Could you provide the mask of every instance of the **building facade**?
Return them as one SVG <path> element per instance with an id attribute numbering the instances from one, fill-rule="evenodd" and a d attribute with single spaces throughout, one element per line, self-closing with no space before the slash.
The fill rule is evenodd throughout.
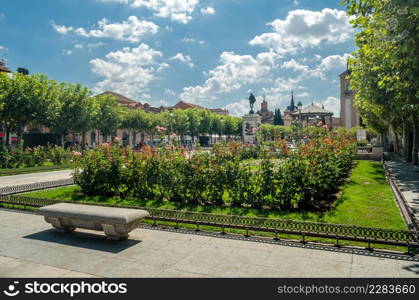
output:
<path id="1" fill-rule="evenodd" d="M 268 109 L 268 103 L 265 98 L 265 95 L 264 98 L 261 104 L 261 109 L 258 111 L 257 112 L 261 117 L 261 123 L 264 123 L 273 124 L 274 118 L 274 113 Z"/>
<path id="2" fill-rule="evenodd" d="M 8 73 L 12 72 L 10 70 L 6 65 L 5 61 L 2 59 L 0 59 L 0 73 L 3 72 Z"/>
<path id="3" fill-rule="evenodd" d="M 291 98 L 290 105 L 284 110 L 283 117 L 284 126 L 291 126 L 291 125 L 294 120 L 294 116 L 292 115 L 296 112 L 298 112 L 298 107 L 301 107 L 302 105 L 300 100 L 296 106 L 295 104 L 293 93 L 293 90 L 291 93 Z"/>
<path id="4" fill-rule="evenodd" d="M 344 72 L 339 75 L 340 79 L 340 126 L 344 127 L 345 129 L 349 129 L 353 127 L 358 126 L 361 124 L 359 112 L 354 105 L 354 101 L 355 91 L 350 90 L 350 82 L 349 77 L 350 73 L 349 70 L 345 70 Z"/>

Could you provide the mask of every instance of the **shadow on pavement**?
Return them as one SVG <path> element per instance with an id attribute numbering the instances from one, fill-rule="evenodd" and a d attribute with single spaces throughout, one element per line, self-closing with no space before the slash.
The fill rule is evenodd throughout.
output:
<path id="1" fill-rule="evenodd" d="M 419 275 L 419 264 L 417 263 L 407 266 L 401 267 L 405 270 L 413 273 L 417 275 Z"/>
<path id="2" fill-rule="evenodd" d="M 83 248 L 91 249 L 106 252 L 114 253 L 118 253 L 137 244 L 142 241 L 136 240 L 128 239 L 120 241 L 111 240 L 100 234 L 96 234 L 85 232 L 76 231 L 69 233 L 65 233 L 59 232 L 54 229 L 49 229 L 25 236 L 24 238 L 54 243 Z"/>

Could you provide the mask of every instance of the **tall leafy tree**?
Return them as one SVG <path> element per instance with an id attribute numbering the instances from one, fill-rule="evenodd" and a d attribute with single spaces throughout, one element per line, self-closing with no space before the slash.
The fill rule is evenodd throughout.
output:
<path id="1" fill-rule="evenodd" d="M 200 110 L 199 113 L 200 117 L 200 122 L 198 128 L 199 133 L 202 134 L 208 134 L 211 132 L 212 124 L 211 125 L 212 119 L 211 114 L 209 111 L 205 110 Z"/>
<path id="2" fill-rule="evenodd" d="M 17 72 L 25 75 L 29 75 L 29 70 L 23 67 L 18 67 L 17 70 Z"/>
<path id="3" fill-rule="evenodd" d="M 57 98 L 57 82 L 48 79 L 45 75 L 38 74 L 32 75 L 26 75 L 19 73 L 15 73 L 10 76 L 4 74 L 0 74 L 0 96 L 2 104 L 2 108 L 0 112 L 0 118 L 1 126 L 6 130 L 6 140 L 9 141 L 10 135 L 13 131 L 17 134 L 21 145 L 23 140 L 22 138 L 25 127 L 31 124 L 45 124 L 57 114 L 59 109 L 59 104 Z"/>
<path id="4" fill-rule="evenodd" d="M 187 109 L 186 112 L 188 119 L 188 131 L 193 141 L 195 141 L 195 137 L 199 135 L 199 127 L 201 120 L 200 118 L 201 116 L 198 109 Z"/>
<path id="5" fill-rule="evenodd" d="M 352 18 L 352 22 L 359 30 L 355 40 L 358 47 L 354 57 L 350 62 L 350 77 L 352 88 L 356 91 L 355 102 L 359 109 L 364 121 L 375 129 L 383 132 L 391 126 L 397 132 L 403 131 L 403 146 L 408 160 L 418 165 L 419 137 L 419 82 L 416 78 L 419 78 L 419 17 L 417 1 L 409 0 L 345 0 L 341 2 L 348 6 L 348 13 Z"/>
<path id="6" fill-rule="evenodd" d="M 151 121 L 147 117 L 147 113 L 142 110 L 138 109 L 127 109 L 126 113 L 124 115 L 124 119 L 122 123 L 122 127 L 129 130 L 132 140 L 132 144 L 135 145 L 136 138 L 139 133 L 146 131 L 149 126 L 150 126 L 149 121 Z"/>
<path id="7" fill-rule="evenodd" d="M 187 133 L 188 133 L 189 127 L 189 120 L 187 112 L 184 110 L 177 109 L 173 110 L 173 128 L 176 133 L 176 134 L 180 135 L 182 143 L 183 141 L 184 143 L 184 138 Z"/>
<path id="8" fill-rule="evenodd" d="M 115 136 L 117 129 L 121 127 L 123 118 L 123 107 L 120 105 L 115 97 L 111 95 L 106 94 L 104 95 L 95 96 L 98 103 L 98 111 L 97 116 L 95 121 L 96 127 L 100 132 L 106 141 L 108 136 Z"/>
<path id="9" fill-rule="evenodd" d="M 278 108 L 279 109 L 275 109 L 274 116 L 274 125 L 284 125 L 283 119 L 282 118 L 280 109 Z"/>

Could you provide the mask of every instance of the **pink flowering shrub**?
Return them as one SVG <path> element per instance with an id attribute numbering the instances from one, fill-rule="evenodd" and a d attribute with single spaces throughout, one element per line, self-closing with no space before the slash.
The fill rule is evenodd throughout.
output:
<path id="1" fill-rule="evenodd" d="M 257 208 L 266 207 L 273 209 L 289 209 L 296 206 L 309 209 L 316 208 L 322 201 L 329 200 L 346 178 L 351 167 L 354 154 L 355 144 L 353 140 L 321 128 L 321 132 L 317 136 L 309 138 L 307 143 L 299 145 L 295 151 L 289 151 L 285 141 L 280 140 L 272 146 L 276 153 L 280 153 L 280 159 L 275 159 L 260 146 L 233 143 L 221 144 L 214 147 L 212 153 L 202 152 L 191 153 L 181 148 L 170 147 L 166 149 L 156 149 L 149 147 L 143 147 L 140 152 L 134 152 L 129 148 L 122 148 L 118 146 L 102 146 L 74 156 L 75 162 L 75 183 L 79 185 L 84 193 L 92 195 L 99 195 L 140 198 L 146 200 L 169 201 L 193 204 L 229 205 L 238 206 L 245 205 Z M 255 157 L 259 160 L 248 160 Z"/>

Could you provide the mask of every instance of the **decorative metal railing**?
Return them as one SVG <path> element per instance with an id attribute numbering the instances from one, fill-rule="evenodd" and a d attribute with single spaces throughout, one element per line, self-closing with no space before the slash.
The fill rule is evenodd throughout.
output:
<path id="1" fill-rule="evenodd" d="M 73 178 L 68 178 L 70 179 L 64 179 L 55 181 L 51 181 L 35 183 L 21 185 L 13 186 L 9 186 L 1 188 L 0 189 L 0 196 L 6 195 L 10 195 L 19 193 L 32 191 L 57 187 L 63 186 L 70 185 L 74 184 Z"/>
<path id="2" fill-rule="evenodd" d="M 338 242 L 342 240 L 362 242 L 368 244 L 368 249 L 372 249 L 372 244 L 381 244 L 407 247 L 410 253 L 415 249 L 419 248 L 418 232 L 414 231 L 364 227 L 359 226 L 297 221 L 284 219 L 248 217 L 231 215 L 226 215 L 163 209 L 113 205 L 70 201 L 62 201 L 53 199 L 35 198 L 22 195 L 4 195 L 0 197 L 0 202 L 14 206 L 29 207 L 39 207 L 60 202 L 67 202 L 129 208 L 144 209 L 150 213 L 149 219 L 156 225 L 160 222 L 169 222 L 176 226 L 180 224 L 194 224 L 199 231 L 201 226 L 207 226 L 218 227 L 221 233 L 225 233 L 226 228 L 242 230 L 244 234 L 248 236 L 250 232 L 260 232 L 269 233 L 277 239 L 279 239 L 279 234 L 296 235 L 301 238 L 301 242 L 306 243 L 306 237 L 312 237 L 336 240 L 336 246 L 340 246 Z"/>

